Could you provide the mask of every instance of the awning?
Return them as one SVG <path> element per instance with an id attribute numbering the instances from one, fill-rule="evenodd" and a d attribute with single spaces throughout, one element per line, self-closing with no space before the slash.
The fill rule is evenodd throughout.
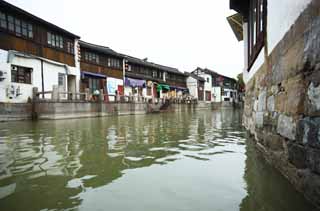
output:
<path id="1" fill-rule="evenodd" d="M 166 91 L 170 90 L 170 86 L 165 84 L 158 84 L 157 87 L 157 91 L 166 90 Z"/>
<path id="2" fill-rule="evenodd" d="M 81 75 L 82 77 L 87 76 L 99 78 L 101 78 L 105 79 L 106 77 L 106 76 L 101 74 L 89 72 L 83 71 L 81 71 Z"/>
<path id="3" fill-rule="evenodd" d="M 138 79 L 128 78 L 126 76 L 125 81 L 125 86 L 134 87 L 132 88 L 139 87 L 145 87 L 146 85 L 146 81 L 144 80 L 140 80 Z"/>
<path id="4" fill-rule="evenodd" d="M 178 91 L 184 91 L 182 92 L 187 91 L 188 91 L 188 89 L 183 87 L 174 86 L 170 86 L 171 89 L 174 89 Z"/>
<path id="5" fill-rule="evenodd" d="M 227 17 L 227 19 L 235 35 L 239 42 L 243 40 L 243 18 L 241 14 L 238 13 L 231 16 Z"/>

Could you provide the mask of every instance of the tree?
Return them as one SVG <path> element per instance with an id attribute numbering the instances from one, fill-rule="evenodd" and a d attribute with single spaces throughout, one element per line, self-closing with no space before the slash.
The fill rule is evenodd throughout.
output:
<path id="1" fill-rule="evenodd" d="M 240 73 L 240 75 L 239 73 L 237 77 L 238 81 L 239 88 L 241 91 L 245 91 L 245 84 L 243 78 L 243 73 Z"/>

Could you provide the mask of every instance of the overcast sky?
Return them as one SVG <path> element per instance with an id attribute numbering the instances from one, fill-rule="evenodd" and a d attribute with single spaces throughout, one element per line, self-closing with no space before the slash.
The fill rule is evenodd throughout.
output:
<path id="1" fill-rule="evenodd" d="M 181 71 L 191 71 L 198 67 L 206 67 L 222 74 L 232 77 L 243 71 L 243 43 L 237 41 L 225 18 L 235 12 L 229 9 L 229 0 L 106 0 L 15 0 L 6 0 L 9 2 L 65 29 L 80 36 L 82 40 L 96 44 L 107 46 L 118 52 L 141 58 L 148 57 L 149 61 L 177 68 Z"/>

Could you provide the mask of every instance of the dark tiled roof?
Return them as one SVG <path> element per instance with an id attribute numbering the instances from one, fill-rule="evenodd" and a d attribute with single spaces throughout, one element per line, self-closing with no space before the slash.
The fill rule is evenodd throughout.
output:
<path id="1" fill-rule="evenodd" d="M 236 79 L 232 78 L 229 77 L 218 73 L 214 71 L 207 68 L 203 68 L 205 69 L 199 67 L 191 73 L 196 74 L 196 71 L 199 70 L 204 72 L 210 75 L 215 76 L 213 75 L 218 76 L 220 76 L 224 78 L 226 78 L 230 80 L 237 81 Z"/>
<path id="2" fill-rule="evenodd" d="M 98 45 L 85 42 L 81 40 L 79 41 L 80 47 L 81 47 L 96 51 L 97 52 L 104 54 L 112 55 L 117 57 L 121 57 L 122 59 L 122 56 L 120 54 L 108 47 Z"/>
<path id="3" fill-rule="evenodd" d="M 12 12 L 20 14 L 27 17 L 32 20 L 39 23 L 44 25 L 58 32 L 62 33 L 71 37 L 79 39 L 80 38 L 79 36 L 67 31 L 66 30 L 59 27 L 40 18 L 26 11 L 11 4 L 5 1 L 1 0 L 0 1 L 0 8 L 3 8 L 5 12 Z"/>
<path id="4" fill-rule="evenodd" d="M 131 63 L 142 65 L 154 68 L 171 73 L 177 73 L 175 74 L 185 75 L 185 74 L 181 72 L 176 68 L 169 67 L 167 66 L 161 65 L 151 62 L 141 59 L 127 55 L 123 54 L 121 54 L 123 57 Z"/>
<path id="5" fill-rule="evenodd" d="M 204 81 L 206 80 L 204 78 L 197 75 L 193 73 L 189 73 L 185 72 L 185 75 L 192 77 L 197 80 L 205 82 Z"/>

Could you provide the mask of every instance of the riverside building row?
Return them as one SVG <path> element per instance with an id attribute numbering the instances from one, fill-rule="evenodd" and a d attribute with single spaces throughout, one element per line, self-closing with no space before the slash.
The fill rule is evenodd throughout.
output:
<path id="1" fill-rule="evenodd" d="M 159 99 L 174 99 L 178 100 L 193 99 L 201 101 L 218 102 L 232 98 L 229 91 L 225 91 L 223 83 L 219 84 L 212 82 L 216 79 L 212 73 L 209 78 L 198 71 L 190 74 L 181 72 L 177 69 L 161 65 L 116 52 L 110 48 L 85 42 L 78 36 L 4 1 L 0 0 L 0 103 L 26 103 L 36 96 L 41 99 L 50 100 L 102 100 L 106 102 L 115 101 L 155 101 Z M 213 91 L 214 84 L 220 87 L 220 91 Z M 215 73 L 217 78 L 227 78 Z M 232 83 L 237 83 L 232 78 Z"/>

